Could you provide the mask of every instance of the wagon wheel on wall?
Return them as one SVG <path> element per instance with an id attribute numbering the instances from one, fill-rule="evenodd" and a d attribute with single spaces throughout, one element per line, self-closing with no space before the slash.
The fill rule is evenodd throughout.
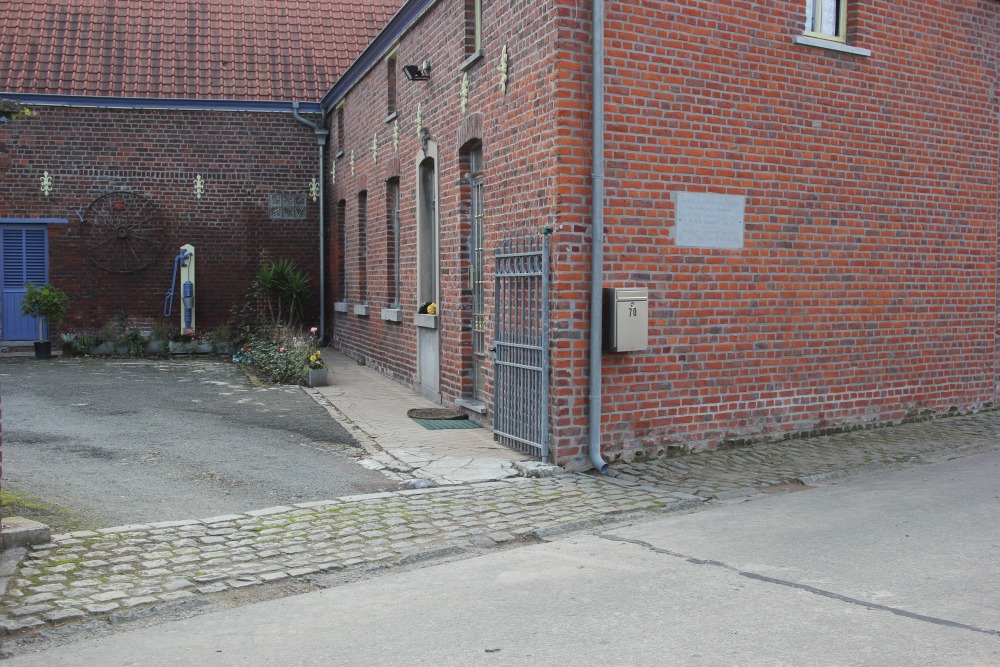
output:
<path id="1" fill-rule="evenodd" d="M 115 192 L 100 196 L 89 205 L 81 223 L 81 232 L 87 252 L 94 263 L 108 271 L 118 273 L 130 273 L 143 269 L 154 261 L 162 246 L 162 225 L 154 205 L 148 198 L 129 192 Z"/>

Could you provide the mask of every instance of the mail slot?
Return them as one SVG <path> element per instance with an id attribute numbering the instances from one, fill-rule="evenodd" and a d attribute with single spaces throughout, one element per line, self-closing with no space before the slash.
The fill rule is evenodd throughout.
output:
<path id="1" fill-rule="evenodd" d="M 648 288 L 604 288 L 603 309 L 603 346 L 605 350 L 618 352 L 639 351 L 647 349 L 648 339 Z"/>

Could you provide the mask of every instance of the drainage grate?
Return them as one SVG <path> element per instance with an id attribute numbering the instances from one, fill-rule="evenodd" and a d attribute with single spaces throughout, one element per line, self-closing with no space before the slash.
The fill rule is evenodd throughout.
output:
<path id="1" fill-rule="evenodd" d="M 482 428 L 477 423 L 467 419 L 427 419 L 413 418 L 413 421 L 417 423 L 426 429 L 433 430 L 456 429 L 467 429 Z"/>

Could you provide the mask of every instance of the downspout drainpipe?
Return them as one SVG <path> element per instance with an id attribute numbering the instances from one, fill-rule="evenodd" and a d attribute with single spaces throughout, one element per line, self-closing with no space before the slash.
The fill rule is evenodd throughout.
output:
<path id="1" fill-rule="evenodd" d="M 589 345 L 589 402 L 588 449 L 590 461 L 595 469 L 602 473 L 607 472 L 608 467 L 601 455 L 602 389 L 602 317 L 604 210 L 605 189 L 604 180 L 604 138 L 605 128 L 604 95 L 605 80 L 604 69 L 604 31 L 605 9 L 604 0 L 592 0 L 593 111 L 592 122 L 593 127 L 592 178 L 591 291 Z"/>
<path id="2" fill-rule="evenodd" d="M 313 129 L 317 140 L 319 159 L 318 181 L 319 185 L 318 203 L 319 207 L 319 223 L 318 228 L 320 253 L 319 258 L 320 312 L 319 318 L 318 339 L 326 343 L 326 299 L 325 290 L 326 280 L 325 257 L 326 252 L 324 231 L 325 219 L 325 206 L 324 149 L 330 131 L 303 117 L 299 113 L 299 102 L 295 101 L 292 104 L 293 117 L 299 122 Z"/>

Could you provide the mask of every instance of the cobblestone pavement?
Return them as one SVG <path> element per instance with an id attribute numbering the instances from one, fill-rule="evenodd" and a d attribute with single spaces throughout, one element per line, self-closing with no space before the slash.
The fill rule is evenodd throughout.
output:
<path id="1" fill-rule="evenodd" d="M 6 552 L 0 565 L 0 588 L 6 588 L 0 603 L 0 630 L 16 636 L 55 626 L 128 617 L 134 610 L 168 608 L 188 601 L 211 600 L 215 594 L 318 574 L 411 563 L 524 539 L 539 538 L 698 503 L 710 498 L 727 499 L 794 482 L 806 484 L 855 472 L 982 451 L 1000 446 L 1000 412 L 760 445 L 640 463 L 616 464 L 614 476 L 571 474 L 545 478 L 521 478 L 477 484 L 381 493 L 253 511 L 238 515 L 119 527 L 54 536 L 48 544 Z"/>
<path id="2" fill-rule="evenodd" d="M 626 483 L 652 485 L 707 498 L 722 498 L 751 494 L 768 487 L 794 483 L 807 484 L 851 473 L 1000 446 L 1000 412 L 995 411 L 966 416 L 958 416 L 892 426 L 879 427 L 830 435 L 786 440 L 639 463 L 613 465 L 615 478 Z"/>
<path id="3" fill-rule="evenodd" d="M 279 507 L 206 519 L 118 527 L 54 536 L 49 544 L 33 546 L 8 586 L 0 611 L 0 627 L 9 633 L 95 616 L 110 615 L 135 607 L 167 603 L 297 577 L 347 568 L 413 562 L 476 547 L 486 547 L 569 526 L 579 527 L 612 515 L 655 510 L 684 502 L 662 490 L 621 487 L 587 475 L 565 475 L 542 479 L 523 478 L 477 485 L 391 492 Z"/>

